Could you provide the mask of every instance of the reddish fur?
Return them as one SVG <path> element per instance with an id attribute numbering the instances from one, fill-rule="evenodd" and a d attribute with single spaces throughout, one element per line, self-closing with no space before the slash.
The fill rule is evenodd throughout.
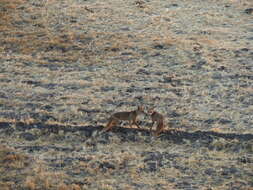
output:
<path id="1" fill-rule="evenodd" d="M 133 124 L 137 126 L 139 128 L 140 128 L 136 121 L 137 120 L 137 116 L 142 112 L 144 113 L 143 107 L 139 106 L 138 109 L 130 112 L 118 112 L 114 114 L 110 117 L 108 122 L 106 126 L 103 130 L 105 132 L 111 130 L 111 128 L 117 124 L 120 120 L 128 120 L 130 123 L 131 128 Z"/>
<path id="2" fill-rule="evenodd" d="M 157 136 L 164 131 L 165 126 L 163 122 L 159 123 L 158 124 L 155 132 L 155 136 Z"/>
<path id="3" fill-rule="evenodd" d="M 151 125 L 150 131 L 151 131 L 153 126 L 156 121 L 157 125 L 154 135 L 155 136 L 157 136 L 164 131 L 165 127 L 164 120 L 164 116 L 161 114 L 157 112 L 152 109 L 148 111 L 150 112 L 148 113 L 151 113 L 152 123 L 152 127 Z"/>

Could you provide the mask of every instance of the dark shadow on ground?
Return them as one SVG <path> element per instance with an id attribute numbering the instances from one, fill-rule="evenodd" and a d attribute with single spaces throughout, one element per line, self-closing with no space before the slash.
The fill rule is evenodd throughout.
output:
<path id="1" fill-rule="evenodd" d="M 253 134 L 248 134 L 226 133 L 219 133 L 211 131 L 200 131 L 188 132 L 182 131 L 170 130 L 161 134 L 158 138 L 162 140 L 169 140 L 173 142 L 178 144 L 182 143 L 186 140 L 193 142 L 198 141 L 205 142 L 209 144 L 215 139 L 222 138 L 225 140 L 231 140 L 246 141 L 253 140 Z M 43 130 L 45 135 L 52 133 L 56 133 L 56 135 L 59 131 L 68 132 L 75 132 L 79 131 L 87 138 L 92 137 L 94 133 L 100 132 L 103 128 L 103 126 L 82 126 L 60 125 L 53 125 L 45 124 L 41 123 L 27 124 L 20 122 L 16 123 L 0 122 L 0 130 L 8 135 L 16 130 L 26 132 L 34 128 L 38 129 Z M 115 127 L 110 131 L 101 135 L 106 136 L 114 134 L 119 137 L 123 140 L 130 141 L 138 141 L 137 134 L 141 134 L 143 136 L 151 136 L 150 132 L 149 132 L 148 128 L 143 128 L 139 129 L 135 128 Z"/>

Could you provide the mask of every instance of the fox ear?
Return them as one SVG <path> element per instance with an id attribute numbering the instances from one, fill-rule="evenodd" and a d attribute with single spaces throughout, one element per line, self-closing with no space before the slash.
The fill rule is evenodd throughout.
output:
<path id="1" fill-rule="evenodd" d="M 154 111 L 155 109 L 155 107 L 153 107 L 149 108 L 150 111 Z"/>
<path id="2" fill-rule="evenodd" d="M 142 106 L 138 106 L 138 110 L 143 110 L 145 108 Z"/>

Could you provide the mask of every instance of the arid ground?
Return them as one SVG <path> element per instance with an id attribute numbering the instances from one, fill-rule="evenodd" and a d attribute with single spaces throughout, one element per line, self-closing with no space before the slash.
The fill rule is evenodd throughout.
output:
<path id="1" fill-rule="evenodd" d="M 0 0 L 0 190 L 78 190 L 89 189 L 112 190 L 117 189 L 212 190 L 253 190 L 253 0 L 109 0 L 105 1 L 93 0 Z M 134 110 L 139 104 L 148 108 L 153 107 L 166 117 L 167 131 L 158 138 L 153 138 L 149 131 L 151 120 L 147 115 L 138 118 L 141 129 L 131 128 L 124 121 L 110 132 L 98 135 L 113 112 Z"/>

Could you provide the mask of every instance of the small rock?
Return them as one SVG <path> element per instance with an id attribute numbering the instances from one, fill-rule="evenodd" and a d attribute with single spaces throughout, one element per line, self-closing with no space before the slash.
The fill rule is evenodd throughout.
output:
<path id="1" fill-rule="evenodd" d="M 19 131 L 23 131 L 32 129 L 32 125 L 28 125 L 21 122 L 18 122 L 17 124 L 16 122 L 15 129 Z"/>
<path id="2" fill-rule="evenodd" d="M 145 167 L 145 170 L 152 172 L 156 171 L 157 169 L 163 165 L 162 162 L 163 158 L 163 154 L 159 152 L 144 152 L 143 151 L 142 156 L 144 155 L 147 157 L 143 160 L 144 162 L 145 164 L 146 162 L 147 167 Z"/>
<path id="3" fill-rule="evenodd" d="M 253 163 L 253 159 L 252 161 L 249 157 L 242 156 L 244 157 L 240 157 L 239 156 L 238 161 L 245 164 L 249 163 Z"/>
<path id="4" fill-rule="evenodd" d="M 66 166 L 66 164 L 64 163 L 53 163 L 48 165 L 52 166 L 50 167 L 58 168 L 62 168 Z"/>
<path id="5" fill-rule="evenodd" d="M 5 128 L 4 132 L 6 135 L 10 135 L 14 133 L 15 130 L 11 127 L 6 129 Z"/>
<path id="6" fill-rule="evenodd" d="M 100 168 L 104 171 L 106 171 L 108 169 L 113 169 L 113 171 L 116 167 L 111 163 L 107 162 L 102 162 L 104 163 L 100 163 L 99 168 Z"/>
<path id="7" fill-rule="evenodd" d="M 112 86 L 110 87 L 111 86 L 107 86 L 105 87 L 101 87 L 101 90 L 106 92 L 111 91 L 112 91 L 116 88 Z"/>
<path id="8" fill-rule="evenodd" d="M 214 79 L 221 79 L 222 77 L 223 76 L 219 73 L 214 73 L 212 77 Z"/>
<path id="9" fill-rule="evenodd" d="M 253 8 L 248 8 L 243 11 L 247 14 L 252 14 L 253 12 Z"/>
<path id="10" fill-rule="evenodd" d="M 26 80 L 21 82 L 29 85 L 39 86 L 41 83 L 38 81 Z"/>
<path id="11" fill-rule="evenodd" d="M 169 113 L 169 117 L 179 117 L 181 115 L 177 113 L 178 112 L 172 111 L 173 112 Z"/>
<path id="12" fill-rule="evenodd" d="M 175 33 L 178 34 L 184 34 L 187 33 L 182 30 L 175 30 Z"/>
<path id="13" fill-rule="evenodd" d="M 175 8 L 179 6 L 178 4 L 174 3 L 171 4 L 167 5 L 166 4 L 165 8 Z"/>
<path id="14" fill-rule="evenodd" d="M 216 171 L 212 168 L 209 168 L 205 170 L 205 174 L 210 175 L 210 176 L 214 175 Z"/>
<path id="15" fill-rule="evenodd" d="M 228 124 L 232 122 L 231 120 L 224 119 L 220 119 L 219 122 L 221 124 Z"/>
<path id="16" fill-rule="evenodd" d="M 176 7 L 178 7 L 178 4 L 174 3 L 172 4 L 171 5 L 171 6 Z"/>
<path id="17" fill-rule="evenodd" d="M 194 65 L 191 66 L 192 69 L 197 70 L 201 69 L 203 65 L 207 64 L 206 63 L 206 61 L 200 61 Z"/>
<path id="18" fill-rule="evenodd" d="M 130 28 L 128 27 L 122 27 L 121 30 L 126 31 L 130 31 Z"/>
<path id="19" fill-rule="evenodd" d="M 78 111 L 84 112 L 88 114 L 95 113 L 97 113 L 101 111 L 97 109 L 89 109 L 83 108 L 79 108 Z"/>
<path id="20" fill-rule="evenodd" d="M 220 71 L 222 71 L 226 69 L 226 67 L 225 66 L 221 66 L 217 69 Z"/>
<path id="21" fill-rule="evenodd" d="M 40 108 L 50 112 L 51 111 L 53 110 L 53 106 L 49 105 L 44 105 L 46 106 L 43 106 Z"/>
<path id="22" fill-rule="evenodd" d="M 144 69 L 139 69 L 136 74 L 139 74 L 150 75 L 150 72 Z"/>
<path id="23" fill-rule="evenodd" d="M 141 155 L 147 155 L 145 159 L 144 158 L 144 162 L 151 161 L 161 161 L 163 159 L 163 155 L 159 152 L 145 152 Z"/>
<path id="24" fill-rule="evenodd" d="M 246 52 L 250 51 L 249 50 L 248 48 L 242 48 L 241 51 Z"/>
<path id="25" fill-rule="evenodd" d="M 171 83 L 172 82 L 172 78 L 174 77 L 165 77 L 167 76 L 163 77 L 164 82 L 167 83 Z"/>
<path id="26" fill-rule="evenodd" d="M 44 150 L 44 151 L 48 151 L 48 148 L 42 146 L 38 146 L 36 145 L 34 146 L 29 146 L 25 147 L 25 151 L 26 149 L 29 153 L 36 152 Z"/>
<path id="27" fill-rule="evenodd" d="M 222 170 L 221 175 L 225 176 L 230 175 L 232 175 L 238 172 L 238 169 L 233 167 L 229 168 L 222 168 Z"/>
<path id="28" fill-rule="evenodd" d="M 136 134 L 134 133 L 128 133 L 126 138 L 128 141 L 135 142 L 138 140 Z"/>
<path id="29" fill-rule="evenodd" d="M 157 169 L 157 163 L 155 162 L 148 162 L 147 164 L 147 168 L 145 168 L 149 170 L 147 171 L 153 172 L 157 171 L 158 167 Z"/>
<path id="30" fill-rule="evenodd" d="M 151 57 L 156 57 L 162 55 L 158 52 L 157 52 L 153 54 L 152 53 Z"/>
<path id="31" fill-rule="evenodd" d="M 33 133 L 24 132 L 26 133 L 22 133 L 21 132 L 20 137 L 28 141 L 33 141 L 37 139 L 38 137 L 37 136 L 32 134 Z"/>
<path id="32" fill-rule="evenodd" d="M 131 87 L 127 89 L 126 92 L 131 93 L 135 91 L 136 90 L 132 87 Z"/>
<path id="33" fill-rule="evenodd" d="M 0 125 L 0 129 L 6 129 L 11 127 L 10 124 L 10 123 L 5 122 L 1 122 Z"/>
<path id="34" fill-rule="evenodd" d="M 125 56 L 129 56 L 134 54 L 131 52 L 122 52 L 121 55 Z"/>
<path id="35" fill-rule="evenodd" d="M 214 119 L 208 119 L 204 121 L 204 123 L 211 124 L 215 123 L 216 120 Z"/>
<path id="36" fill-rule="evenodd" d="M 160 44 L 156 44 L 155 46 L 154 44 L 154 49 L 164 49 L 164 45 Z"/>

